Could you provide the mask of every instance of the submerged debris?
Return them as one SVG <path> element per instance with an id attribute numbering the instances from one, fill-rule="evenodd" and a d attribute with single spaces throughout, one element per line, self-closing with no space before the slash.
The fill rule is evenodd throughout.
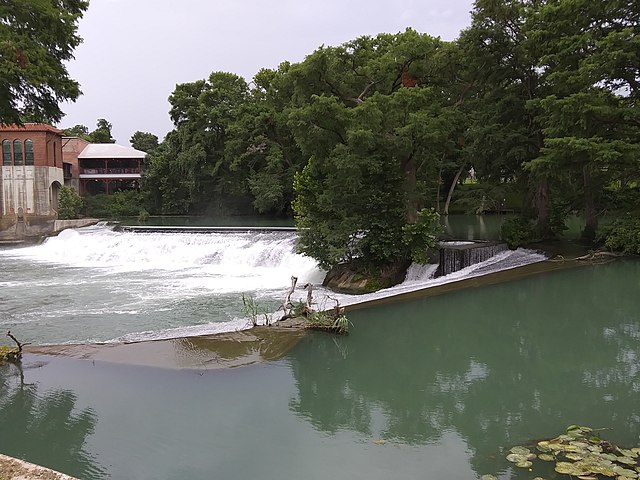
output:
<path id="1" fill-rule="evenodd" d="M 605 477 L 616 478 L 620 480 L 634 480 L 640 478 L 640 448 L 623 449 L 599 437 L 599 431 L 585 426 L 572 425 L 567 428 L 566 433 L 551 439 L 538 441 L 533 448 L 539 453 L 533 453 L 529 448 L 522 446 L 513 447 L 505 458 L 519 467 L 531 468 L 535 459 L 545 462 L 556 462 L 554 470 L 560 474 L 578 478 L 582 480 L 597 480 Z"/>

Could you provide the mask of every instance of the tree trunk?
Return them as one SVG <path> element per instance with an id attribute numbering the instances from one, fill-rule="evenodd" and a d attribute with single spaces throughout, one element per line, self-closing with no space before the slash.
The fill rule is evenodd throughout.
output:
<path id="1" fill-rule="evenodd" d="M 594 235 L 598 227 L 598 220 L 595 205 L 595 201 L 592 189 L 592 185 L 591 172 L 589 166 L 585 165 L 583 169 L 584 204 L 584 210 L 586 226 Z"/>
<path id="2" fill-rule="evenodd" d="M 462 164 L 458 170 L 450 186 L 447 197 L 445 203 L 443 212 L 444 216 L 449 214 L 449 208 L 452 197 L 454 191 L 458 181 L 464 169 L 466 164 Z"/>
<path id="3" fill-rule="evenodd" d="M 539 179 L 534 196 L 534 205 L 536 212 L 538 233 L 544 237 L 549 233 L 550 227 L 549 223 L 550 219 L 550 207 L 548 187 L 548 181 L 546 177 Z"/>
<path id="4" fill-rule="evenodd" d="M 405 177 L 405 188 L 407 196 L 406 214 L 405 219 L 407 224 L 414 224 L 417 220 L 418 204 L 418 200 L 416 197 L 417 173 L 417 165 L 412 155 L 410 155 L 404 163 L 403 166 Z"/>
<path id="5" fill-rule="evenodd" d="M 438 179 L 436 197 L 436 212 L 440 214 L 440 192 L 442 180 L 442 166 L 440 166 L 438 174 Z"/>

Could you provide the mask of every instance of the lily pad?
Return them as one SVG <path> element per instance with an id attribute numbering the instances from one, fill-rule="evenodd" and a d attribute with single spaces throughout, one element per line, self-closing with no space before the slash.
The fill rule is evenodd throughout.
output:
<path id="1" fill-rule="evenodd" d="M 633 451 L 638 449 L 619 449 L 618 451 L 624 456 L 633 458 L 637 457 L 640 453 L 640 452 Z"/>
<path id="2" fill-rule="evenodd" d="M 538 441 L 537 448 L 538 450 L 544 452 L 548 452 L 551 450 L 549 444 L 551 443 L 548 441 L 540 441 L 539 443 Z"/>
<path id="3" fill-rule="evenodd" d="M 516 446 L 510 449 L 511 454 L 512 453 L 522 455 L 527 455 L 531 453 L 529 449 L 525 447 L 521 446 Z"/>
<path id="4" fill-rule="evenodd" d="M 538 458 L 541 460 L 546 461 L 554 461 L 555 459 L 556 458 L 552 455 L 547 453 L 543 453 L 539 455 L 538 454 Z"/>
<path id="5" fill-rule="evenodd" d="M 633 479 L 637 478 L 638 474 L 635 471 L 618 466 L 614 466 L 612 469 L 615 474 L 619 476 L 624 476 Z"/>
<path id="6" fill-rule="evenodd" d="M 556 472 L 573 476 L 585 476 L 590 474 L 590 471 L 584 471 L 578 464 L 569 462 L 557 462 L 555 469 Z"/>
<path id="7" fill-rule="evenodd" d="M 525 455 L 514 453 L 512 453 L 508 455 L 507 454 L 506 458 L 509 462 L 516 463 L 524 462 L 527 461 L 527 456 Z"/>
<path id="8" fill-rule="evenodd" d="M 525 468 L 529 468 L 533 465 L 531 461 L 527 460 L 523 461 L 522 461 L 515 464 L 516 467 Z"/>
<path id="9" fill-rule="evenodd" d="M 617 457 L 615 461 L 626 465 L 632 465 L 634 466 L 638 463 L 633 458 L 626 456 L 620 456 L 622 457 Z"/>
<path id="10" fill-rule="evenodd" d="M 576 461 L 581 460 L 583 460 L 584 457 L 578 453 L 571 453 L 571 452 L 567 454 L 564 456 L 568 459 Z"/>

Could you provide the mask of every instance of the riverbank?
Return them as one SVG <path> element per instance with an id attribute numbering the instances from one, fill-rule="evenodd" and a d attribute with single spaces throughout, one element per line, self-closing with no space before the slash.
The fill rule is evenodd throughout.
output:
<path id="1" fill-rule="evenodd" d="M 265 361 L 277 360 L 283 356 L 307 334 L 303 321 L 290 319 L 271 326 L 259 326 L 246 330 L 201 336 L 127 343 L 83 344 L 28 346 L 24 350 L 26 354 L 65 356 L 86 360 L 172 369 L 200 369 L 204 370 L 241 367 Z M 588 265 L 590 262 L 582 262 L 572 259 L 584 254 L 582 250 L 577 249 L 572 252 L 565 251 L 567 257 L 557 256 L 552 259 L 523 266 L 495 272 L 395 295 L 366 301 L 346 306 L 346 313 L 380 306 L 447 294 L 467 289 L 510 282 L 541 274 Z"/>
<path id="2" fill-rule="evenodd" d="M 20 460 L 15 458 L 0 454 L 0 480 L 78 480 L 75 478 L 53 470 Z"/>

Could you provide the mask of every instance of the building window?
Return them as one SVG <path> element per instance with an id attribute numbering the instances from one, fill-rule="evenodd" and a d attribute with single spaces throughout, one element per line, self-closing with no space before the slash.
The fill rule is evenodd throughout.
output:
<path id="1" fill-rule="evenodd" d="M 33 142 L 31 139 L 27 139 L 24 144 L 25 160 L 25 165 L 31 166 L 34 165 L 34 157 Z"/>
<path id="2" fill-rule="evenodd" d="M 3 164 L 4 166 L 8 166 L 12 165 L 11 147 L 11 143 L 10 140 L 3 140 L 2 145 L 2 150 Z"/>
<path id="3" fill-rule="evenodd" d="M 18 166 L 19 165 L 23 165 L 23 148 L 22 143 L 21 141 L 16 139 L 13 143 L 14 163 L 14 165 Z"/>

